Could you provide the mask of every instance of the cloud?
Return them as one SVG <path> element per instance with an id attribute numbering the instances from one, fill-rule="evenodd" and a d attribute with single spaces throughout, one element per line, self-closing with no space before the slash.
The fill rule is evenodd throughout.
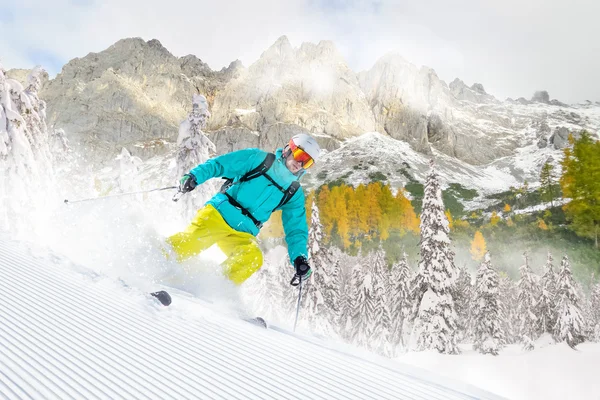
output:
<path id="1" fill-rule="evenodd" d="M 498 97 L 530 97 L 535 90 L 547 89 L 552 97 L 565 101 L 599 100 L 600 82 L 595 71 L 600 70 L 600 41 L 596 39 L 594 17 L 600 14 L 600 2 L 577 0 L 566 3 L 537 0 L 522 1 L 510 0 L 500 2 L 424 0 L 420 2 L 393 0 L 257 0 L 252 1 L 160 0 L 25 0 L 5 6 L 1 1 L 0 32 L 9 32 L 0 43 L 0 57 L 6 67 L 30 67 L 40 60 L 49 59 L 53 65 L 45 65 L 51 74 L 58 72 L 57 65 L 92 52 L 99 52 L 124 37 L 141 37 L 146 40 L 156 38 L 176 56 L 194 54 L 217 70 L 239 58 L 247 67 L 281 35 L 286 34 L 295 47 L 306 41 L 332 40 L 354 70 L 369 69 L 384 53 L 398 51 L 409 61 L 434 68 L 440 77 L 448 82 L 458 76 L 469 84 L 479 82 Z"/>

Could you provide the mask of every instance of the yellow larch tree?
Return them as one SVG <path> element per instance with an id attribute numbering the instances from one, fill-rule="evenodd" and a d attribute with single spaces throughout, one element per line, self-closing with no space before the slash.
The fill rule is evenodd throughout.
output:
<path id="1" fill-rule="evenodd" d="M 369 233 L 372 238 L 377 238 L 379 229 L 381 223 L 382 213 L 379 203 L 379 199 L 381 191 L 381 187 L 380 183 L 376 182 L 368 185 L 367 188 L 368 202 L 369 206 L 368 229 Z"/>
<path id="2" fill-rule="evenodd" d="M 337 186 L 332 189 L 331 196 L 333 203 L 334 217 L 336 229 L 336 233 L 340 236 L 344 248 L 348 248 L 351 243 L 349 239 L 349 227 L 348 216 L 345 193 L 345 186 Z"/>
<path id="3" fill-rule="evenodd" d="M 490 218 L 490 225 L 494 227 L 497 225 L 501 218 L 500 218 L 496 212 L 497 211 L 493 211 Z"/>
<path id="4" fill-rule="evenodd" d="M 369 197 L 367 192 L 367 188 L 364 184 L 360 184 L 355 191 L 355 199 L 359 205 L 358 208 L 359 232 L 363 235 L 367 235 L 369 232 Z"/>
<path id="5" fill-rule="evenodd" d="M 419 226 L 420 222 L 410 201 L 406 196 L 403 188 L 396 193 L 395 199 L 399 206 L 400 210 L 400 228 L 401 234 L 405 234 L 408 232 L 419 233 Z"/>
<path id="6" fill-rule="evenodd" d="M 331 237 L 332 230 L 334 225 L 334 221 L 332 209 L 331 204 L 331 193 L 328 187 L 325 184 L 321 189 L 317 197 L 317 204 L 320 211 L 320 219 L 323 226 L 324 243 L 328 243 Z"/>
<path id="7" fill-rule="evenodd" d="M 471 242 L 471 247 L 470 252 L 474 260 L 478 261 L 482 260 L 484 256 L 487 251 L 486 244 L 485 240 L 481 232 L 479 230 L 475 232 L 473 240 Z"/>

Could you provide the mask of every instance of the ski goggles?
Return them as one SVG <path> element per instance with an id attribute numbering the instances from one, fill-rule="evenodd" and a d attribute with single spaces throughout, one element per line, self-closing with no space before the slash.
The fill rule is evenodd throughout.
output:
<path id="1" fill-rule="evenodd" d="M 304 169 L 308 169 L 313 165 L 314 161 L 312 157 L 300 147 L 296 145 L 291 139 L 289 145 L 291 151 L 295 160 L 301 163 Z"/>

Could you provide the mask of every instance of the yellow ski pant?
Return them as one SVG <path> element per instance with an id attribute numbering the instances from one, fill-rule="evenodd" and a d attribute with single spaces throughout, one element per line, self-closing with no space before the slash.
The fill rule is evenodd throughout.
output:
<path id="1" fill-rule="evenodd" d="M 236 231 L 228 225 L 221 215 L 213 206 L 209 204 L 200 209 L 188 228 L 184 231 L 167 238 L 167 243 L 169 243 L 176 255 L 178 261 L 181 262 L 199 254 L 216 243 L 227 257 L 222 266 L 224 275 L 237 285 L 241 284 L 255 272 L 260 269 L 263 263 L 263 256 L 256 239 L 252 234 Z"/>

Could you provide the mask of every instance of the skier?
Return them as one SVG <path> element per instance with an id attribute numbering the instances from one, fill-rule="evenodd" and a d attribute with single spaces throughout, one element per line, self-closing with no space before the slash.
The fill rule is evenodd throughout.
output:
<path id="1" fill-rule="evenodd" d="M 291 284 L 296 285 L 308 278 L 312 272 L 307 260 L 308 227 L 306 221 L 305 197 L 298 181 L 319 157 L 321 150 L 315 139 L 306 134 L 294 135 L 284 148 L 277 149 L 275 154 L 254 148 L 236 151 L 210 159 L 194 168 L 180 179 L 179 188 L 180 193 L 187 193 L 211 178 L 220 177 L 227 179 L 221 191 L 211 198 L 198 212 L 187 229 L 168 238 L 167 242 L 179 263 L 194 256 L 216 243 L 227 257 L 222 266 L 224 275 L 237 285 L 241 284 L 262 266 L 263 256 L 255 237 L 274 211 L 281 208 L 283 225 L 290 258 L 296 271 Z"/>

